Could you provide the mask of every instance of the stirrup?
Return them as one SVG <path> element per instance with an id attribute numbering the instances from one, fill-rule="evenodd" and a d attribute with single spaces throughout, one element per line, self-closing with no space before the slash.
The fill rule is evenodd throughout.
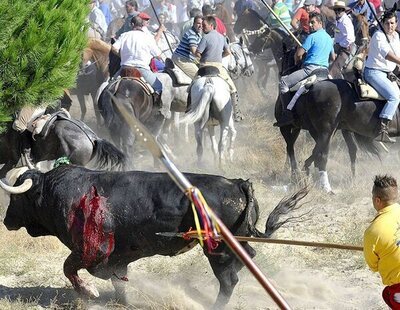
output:
<path id="1" fill-rule="evenodd" d="M 395 143 L 396 141 L 396 139 L 390 137 L 387 133 L 388 132 L 381 132 L 373 139 L 376 141 L 387 143 Z"/>

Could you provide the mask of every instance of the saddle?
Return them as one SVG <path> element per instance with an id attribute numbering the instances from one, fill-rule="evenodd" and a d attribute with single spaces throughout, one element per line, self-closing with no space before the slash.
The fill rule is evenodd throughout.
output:
<path id="1" fill-rule="evenodd" d="M 166 73 L 171 77 L 173 84 L 174 88 L 175 87 L 190 85 L 192 81 L 192 79 L 183 72 L 180 68 L 176 66 L 170 58 L 166 58 L 164 70 L 165 74 Z"/>
<path id="2" fill-rule="evenodd" d="M 300 81 L 290 88 L 290 91 L 293 92 L 297 91 L 303 86 L 305 89 L 309 89 L 313 84 L 319 81 L 327 79 L 328 77 L 329 72 L 327 68 L 321 68 L 314 70 L 308 77 Z"/>
<path id="3" fill-rule="evenodd" d="M 31 128 L 27 129 L 32 132 L 32 137 L 34 141 L 35 139 L 35 135 L 39 135 L 43 138 L 46 138 L 51 128 L 51 127 L 56 120 L 70 120 L 71 118 L 69 112 L 62 108 L 61 110 L 56 112 L 52 114 L 46 114 L 39 117 L 32 122 Z"/>
<path id="4" fill-rule="evenodd" d="M 354 58 L 353 64 L 353 68 L 356 72 L 357 76 L 359 76 L 356 83 L 355 84 L 355 88 L 360 100 L 368 100 L 372 99 L 381 100 L 385 100 L 372 86 L 367 83 L 361 78 L 364 65 L 364 61 L 365 57 L 364 53 L 359 53 L 361 54 L 357 54 Z"/>
<path id="5" fill-rule="evenodd" d="M 219 76 L 220 72 L 218 68 L 213 66 L 202 66 L 204 67 L 200 67 L 197 73 L 197 76 L 202 77 L 212 77 Z"/>
<path id="6" fill-rule="evenodd" d="M 121 69 L 120 76 L 123 78 L 141 78 L 142 76 L 142 75 L 138 69 L 134 67 L 124 67 L 122 68 Z"/>
<path id="7" fill-rule="evenodd" d="M 111 80 L 108 86 L 108 89 L 114 96 L 118 90 L 120 82 L 124 79 L 127 79 L 134 80 L 139 83 L 146 93 L 146 94 L 150 96 L 154 93 L 154 89 L 153 88 L 148 82 L 144 80 L 144 79 L 140 74 L 140 77 L 123 77 L 121 76 L 115 79 L 116 80 Z M 137 69 L 134 70 L 138 71 L 140 73 Z"/>

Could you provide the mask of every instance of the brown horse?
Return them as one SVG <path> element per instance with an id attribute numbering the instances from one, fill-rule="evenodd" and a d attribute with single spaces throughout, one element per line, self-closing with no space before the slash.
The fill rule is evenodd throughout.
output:
<path id="1" fill-rule="evenodd" d="M 92 38 L 88 40 L 88 44 L 83 53 L 81 69 L 78 74 L 77 79 L 77 86 L 71 90 L 72 94 L 76 95 L 81 109 L 81 118 L 82 122 L 85 118 L 87 111 L 85 96 L 91 96 L 96 117 L 97 124 L 101 124 L 101 118 L 97 107 L 96 96 L 99 86 L 109 78 L 108 67 L 108 54 L 112 46 L 99 39 Z"/>

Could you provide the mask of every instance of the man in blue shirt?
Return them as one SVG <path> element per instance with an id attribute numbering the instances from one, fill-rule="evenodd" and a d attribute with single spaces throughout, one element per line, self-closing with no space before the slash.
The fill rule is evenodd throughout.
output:
<path id="1" fill-rule="evenodd" d="M 321 14 L 312 12 L 310 15 L 310 30 L 311 34 L 307 37 L 302 46 L 297 49 L 295 56 L 295 63 L 298 64 L 306 53 L 302 68 L 288 75 L 282 77 L 279 85 L 281 101 L 284 108 L 283 112 L 278 122 L 274 124 L 274 126 L 283 127 L 293 123 L 293 115 L 291 111 L 286 108 L 291 96 L 289 90 L 300 81 L 310 76 L 313 71 L 318 69 L 325 68 L 327 69 L 329 65 L 329 55 L 334 59 L 333 41 L 323 27 L 323 18 Z"/>

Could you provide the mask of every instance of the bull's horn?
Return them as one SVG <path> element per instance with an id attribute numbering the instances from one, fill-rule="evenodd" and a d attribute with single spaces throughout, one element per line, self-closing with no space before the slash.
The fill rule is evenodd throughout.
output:
<path id="1" fill-rule="evenodd" d="M 17 186 L 12 186 L 8 185 L 1 180 L 0 181 L 0 187 L 4 189 L 6 191 L 11 194 L 19 194 L 23 193 L 27 191 L 31 188 L 33 183 L 32 179 L 26 179 L 21 185 Z"/>

